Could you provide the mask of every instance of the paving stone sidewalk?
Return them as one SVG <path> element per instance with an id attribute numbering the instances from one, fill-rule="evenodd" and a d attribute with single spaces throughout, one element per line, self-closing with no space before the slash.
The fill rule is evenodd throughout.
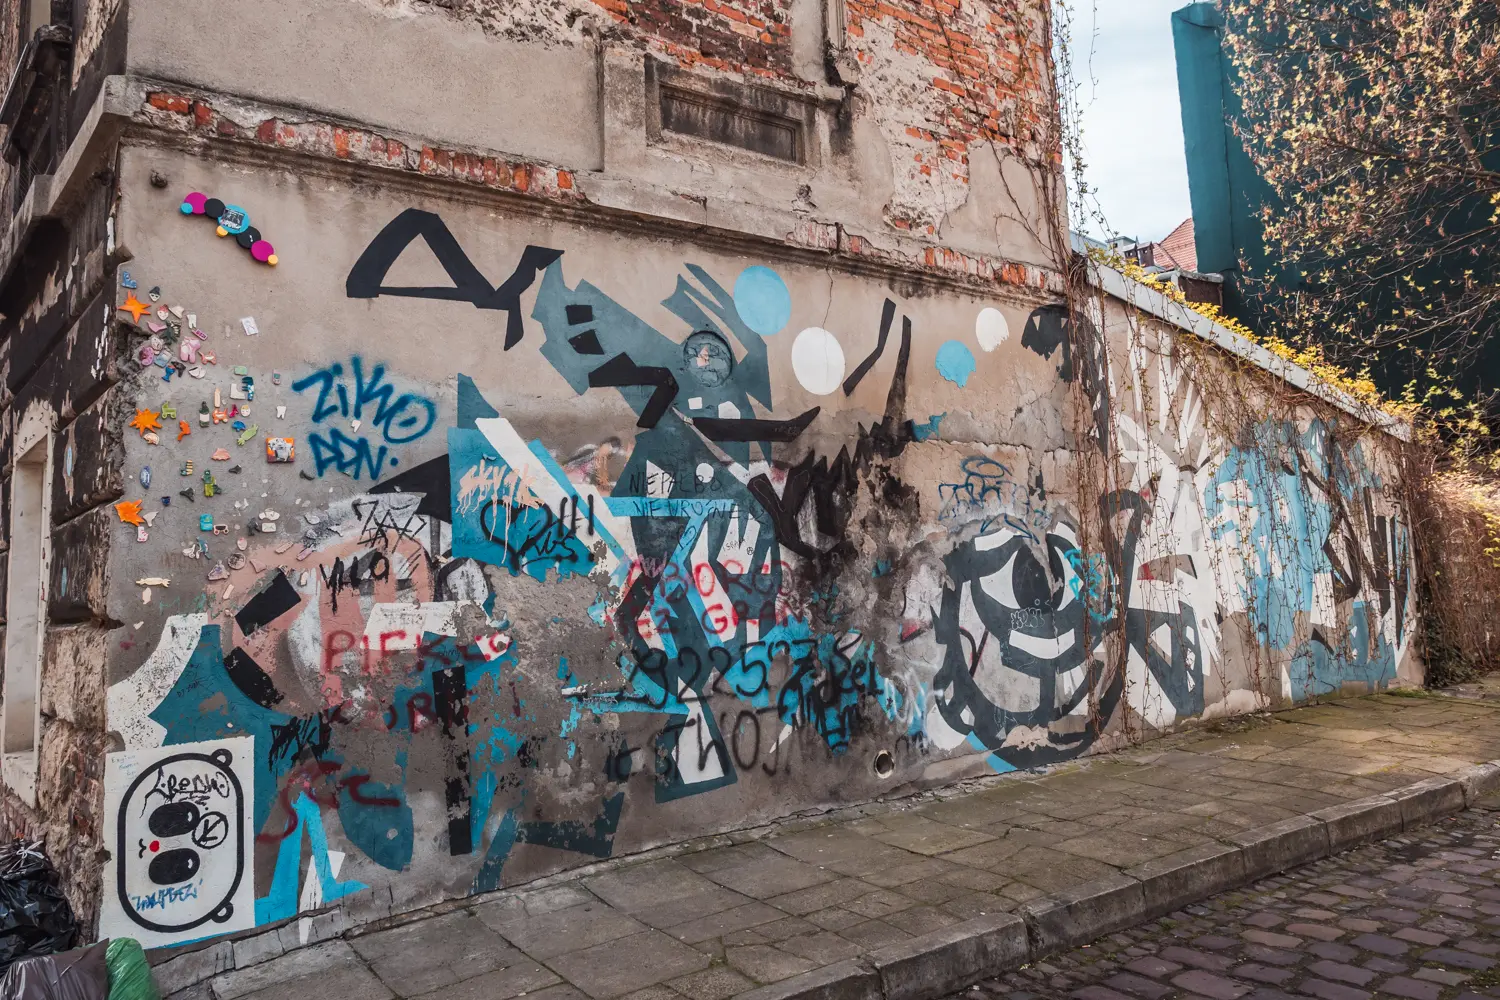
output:
<path id="1" fill-rule="evenodd" d="M 1491 796 L 1470 812 L 1444 819 L 1424 829 L 1339 855 L 1210 899 L 1140 927 L 1136 927 L 983 982 L 948 1000 L 1186 1000 L 1200 996 L 1220 1000 L 1288 1000 L 1292 996 L 1340 1000 L 1367 1000 L 1376 995 L 1418 1000 L 1486 1000 L 1500 996 L 1500 796 Z"/>
<path id="2" fill-rule="evenodd" d="M 1116 754 L 1088 758 L 1041 776 L 1017 774 L 625 858 L 590 873 L 447 904 L 385 929 L 358 931 L 284 954 L 237 943 L 231 970 L 198 983 L 192 953 L 156 966 L 157 983 L 176 1000 L 344 1000 L 390 998 L 593 1000 L 723 1000 L 756 991 L 755 1000 L 801 995 L 840 1000 L 869 995 L 839 986 L 859 979 L 868 990 L 870 962 L 897 947 L 1046 901 L 1195 851 L 1208 856 L 1262 828 L 1438 777 L 1456 775 L 1500 756 L 1500 701 L 1391 693 L 1207 726 Z"/>

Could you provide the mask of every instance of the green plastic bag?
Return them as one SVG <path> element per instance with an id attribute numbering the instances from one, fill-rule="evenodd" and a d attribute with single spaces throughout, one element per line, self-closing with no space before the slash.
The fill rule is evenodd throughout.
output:
<path id="1" fill-rule="evenodd" d="M 151 976 L 151 972 L 140 943 L 132 938 L 115 938 L 109 942 L 106 953 L 106 962 L 109 978 L 109 1000 L 161 1000 L 161 996 Z"/>

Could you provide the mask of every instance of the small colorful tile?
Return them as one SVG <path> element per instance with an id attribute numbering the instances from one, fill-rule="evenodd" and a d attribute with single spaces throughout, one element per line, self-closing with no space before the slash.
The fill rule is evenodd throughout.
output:
<path id="1" fill-rule="evenodd" d="M 295 458 L 294 439 L 290 437 L 266 437 L 266 456 L 269 463 L 285 464 L 294 462 Z"/>

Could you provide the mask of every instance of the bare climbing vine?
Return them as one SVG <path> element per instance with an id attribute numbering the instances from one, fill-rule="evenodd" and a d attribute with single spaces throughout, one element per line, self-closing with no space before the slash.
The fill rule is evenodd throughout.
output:
<path id="1" fill-rule="evenodd" d="M 1290 671 L 1314 669 L 1270 639 L 1279 628 L 1314 634 L 1341 661 L 1360 660 L 1361 612 L 1347 601 L 1338 608 L 1330 596 L 1235 584 L 1327 556 L 1336 587 L 1377 579 L 1393 603 L 1409 593 L 1417 612 L 1403 619 L 1422 623 L 1412 642 L 1427 666 L 1429 685 L 1440 686 L 1500 663 L 1500 636 L 1495 635 L 1500 590 L 1500 490 L 1484 476 L 1485 428 L 1475 406 L 1455 405 L 1452 383 L 1435 381 L 1396 400 L 1382 395 L 1364 364 L 1350 371 L 1347 354 L 1336 358 L 1297 327 L 1279 327 L 1257 334 L 1213 306 L 1189 302 L 1175 287 L 1144 272 L 1137 264 L 1104 254 L 1080 255 L 1065 241 L 1057 241 L 1065 284 L 1074 363 L 1101 351 L 1100 386 L 1081 378 L 1075 388 L 1075 427 L 1091 428 L 1094 395 L 1105 394 L 1117 422 L 1111 439 L 1079 452 L 1080 501 L 1116 497 L 1132 490 L 1150 498 L 1167 482 L 1191 478 L 1190 508 L 1152 506 L 1144 531 L 1170 531 L 1184 518 L 1212 536 L 1204 547 L 1216 561 L 1209 584 L 1220 607 L 1243 609 L 1246 632 L 1240 654 L 1255 691 L 1279 692 Z M 1072 173 L 1069 206 L 1074 217 L 1110 230 L 1088 184 L 1070 42 L 1073 20 L 1069 4 L 1054 3 L 1052 24 L 1058 93 L 1058 148 Z M 1317 400 L 1241 356 L 1156 320 L 1139 305 L 1151 291 L 1218 324 L 1222 332 L 1301 370 L 1348 405 L 1345 410 Z M 1216 487 L 1201 480 L 1210 462 L 1253 453 L 1258 461 L 1235 458 L 1237 486 L 1269 499 L 1269 505 L 1232 504 L 1214 513 L 1204 502 Z M 1126 295 L 1123 336 L 1102 336 L 1096 323 L 1118 331 L 1101 279 L 1104 268 L 1119 271 L 1142 296 Z M 1083 524 L 1093 548 L 1118 537 L 1120 512 L 1103 499 Z M 1090 667 L 1104 674 L 1126 670 L 1131 645 L 1124 640 L 1105 643 L 1105 660 Z M 1327 511 L 1326 537 L 1310 536 L 1308 525 L 1277 511 Z M 1399 421 L 1411 440 L 1401 441 L 1372 427 L 1371 417 Z M 1126 442 L 1117 428 L 1123 417 L 1145 432 L 1146 441 Z M 1381 467 L 1379 485 L 1359 472 L 1362 461 Z M 1113 601 L 1119 601 L 1128 582 L 1118 574 L 1110 582 Z M 1220 676 L 1221 693 L 1227 694 L 1232 678 Z M 1385 605 L 1381 615 L 1401 614 L 1402 608 Z M 1316 609 L 1310 617 L 1301 604 L 1310 598 Z"/>

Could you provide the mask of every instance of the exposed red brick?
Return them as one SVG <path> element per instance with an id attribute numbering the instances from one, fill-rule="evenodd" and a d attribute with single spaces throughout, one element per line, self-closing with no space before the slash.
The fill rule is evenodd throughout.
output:
<path id="1" fill-rule="evenodd" d="M 943 111 L 921 126 L 906 125 L 905 132 L 912 138 L 941 144 L 936 158 L 966 164 L 970 146 L 983 140 L 1017 147 L 1033 139 L 1042 116 L 1051 112 L 1051 75 L 1043 6 L 1038 0 L 990 0 L 982 4 L 962 4 L 954 0 L 845 0 L 848 36 L 860 63 L 872 64 L 866 25 L 877 24 L 893 37 L 890 44 L 900 53 L 926 61 L 933 69 L 929 85 L 944 96 Z M 930 175 L 932 163 L 922 157 L 921 173 Z"/>
<path id="2" fill-rule="evenodd" d="M 185 97 L 171 95 L 159 92 L 153 92 L 148 97 L 148 101 L 153 107 L 179 114 L 187 114 L 192 106 L 191 100 Z"/>
<path id="3" fill-rule="evenodd" d="M 535 198 L 576 201 L 583 197 L 573 172 L 545 164 L 507 161 L 423 144 L 419 155 L 408 158 L 408 148 L 402 141 L 373 132 L 318 122 L 288 122 L 274 117 L 243 125 L 200 101 L 208 116 L 196 109 L 192 98 L 164 93 L 149 94 L 138 117 L 163 129 L 196 134 L 205 138 L 294 149 L 310 155 L 364 163 L 381 169 L 452 177 L 456 181 L 523 193 Z M 1062 289 L 1062 278 L 1050 271 L 1010 262 L 971 257 L 941 248 L 900 251 L 882 249 L 835 224 L 805 220 L 785 236 L 787 243 L 828 252 L 898 261 L 901 265 L 950 272 L 977 279 L 1056 292 Z M 894 219 L 890 223 L 898 228 L 932 234 L 935 228 L 925 224 L 915 228 L 910 220 Z M 961 142 L 945 136 L 945 148 L 957 148 Z"/>

